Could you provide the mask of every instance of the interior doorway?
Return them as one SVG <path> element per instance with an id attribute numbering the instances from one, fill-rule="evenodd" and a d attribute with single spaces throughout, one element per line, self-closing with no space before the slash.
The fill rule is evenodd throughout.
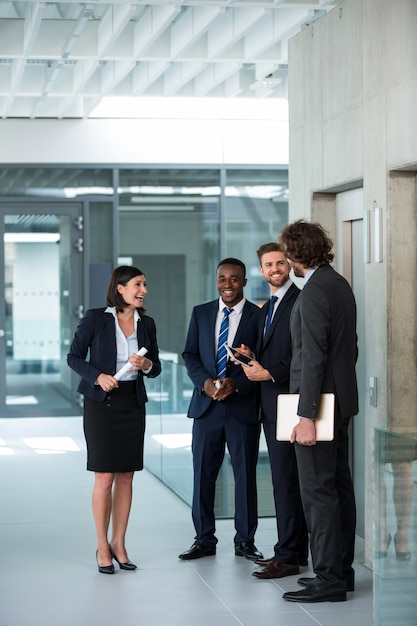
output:
<path id="1" fill-rule="evenodd" d="M 80 229 L 82 205 L 74 203 L 28 203 L 15 201 L 0 203 L 1 255 L 0 285 L 5 295 L 5 307 L 0 312 L 0 404 L 1 414 L 6 417 L 65 415 L 75 414 L 73 402 L 74 397 L 72 377 L 66 362 L 66 357 L 73 331 L 75 315 L 82 311 L 83 283 L 82 261 L 83 247 Z"/>

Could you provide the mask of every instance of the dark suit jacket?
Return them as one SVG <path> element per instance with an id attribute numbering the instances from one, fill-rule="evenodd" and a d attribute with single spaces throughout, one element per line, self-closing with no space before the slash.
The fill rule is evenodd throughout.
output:
<path id="1" fill-rule="evenodd" d="M 291 335 L 293 354 L 291 365 L 290 388 L 291 393 L 300 393 L 298 414 L 304 417 L 315 418 L 320 392 L 333 392 L 336 397 L 336 414 L 346 418 L 358 413 L 358 397 L 355 367 L 357 358 L 356 305 L 352 291 L 347 281 L 330 266 L 324 266 L 318 268 L 304 286 L 293 310 L 291 321 Z"/>
<path id="2" fill-rule="evenodd" d="M 99 374 L 104 373 L 112 375 L 116 374 L 116 341 L 114 316 L 110 313 L 105 313 L 105 308 L 89 309 L 78 325 L 67 358 L 68 365 L 82 377 L 78 387 L 79 393 L 84 394 L 90 398 L 99 402 L 104 400 L 107 394 L 100 387 L 93 384 Z M 153 378 L 159 375 L 161 368 L 156 337 L 156 327 L 153 319 L 141 313 L 137 326 L 138 346 L 147 348 L 148 352 L 146 356 L 153 362 L 152 370 L 146 376 Z M 139 370 L 136 385 L 138 404 L 142 405 L 148 401 L 143 379 L 144 374 Z"/>
<path id="3" fill-rule="evenodd" d="M 269 371 L 274 380 L 260 382 L 260 401 L 265 418 L 269 421 L 276 422 L 277 408 L 277 396 L 281 393 L 288 393 L 289 389 L 290 367 L 291 360 L 290 321 L 292 309 L 299 295 L 300 291 L 296 285 L 292 284 L 285 294 L 276 311 L 267 338 L 263 336 L 264 327 L 269 305 L 269 299 L 262 308 L 260 317 L 258 341 L 255 352 L 257 360 Z"/>
<path id="4" fill-rule="evenodd" d="M 218 298 L 216 300 L 194 307 L 191 318 L 184 351 L 182 355 L 190 378 L 194 385 L 194 389 L 188 412 L 188 418 L 199 418 L 203 416 L 213 401 L 203 390 L 205 380 L 209 378 L 216 379 L 216 363 L 215 326 L 219 303 Z M 256 383 L 249 381 L 242 370 L 241 366 L 228 363 L 226 375 L 231 377 L 235 380 L 238 391 L 227 398 L 223 402 L 230 414 L 243 423 L 253 423 L 258 422 L 256 408 Z M 256 345 L 260 310 L 255 304 L 246 301 L 242 311 L 242 315 L 233 344 L 237 346 L 243 343 L 247 345 Z"/>

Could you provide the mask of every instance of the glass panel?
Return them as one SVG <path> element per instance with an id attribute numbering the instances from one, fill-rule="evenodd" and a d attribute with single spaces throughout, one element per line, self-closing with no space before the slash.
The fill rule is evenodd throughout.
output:
<path id="1" fill-rule="evenodd" d="M 261 244 L 271 241 L 277 241 L 278 233 L 288 221 L 288 169 L 246 169 L 244 170 L 226 170 L 226 228 L 227 256 L 237 257 L 246 264 L 248 281 L 245 291 L 246 297 L 254 302 L 262 304 L 269 298 L 269 292 L 268 285 L 259 272 L 259 267 L 256 251 Z"/>
<path id="2" fill-rule="evenodd" d="M 25 414 L 33 408 L 35 413 L 40 411 L 47 415 L 52 410 L 57 411 L 70 409 L 70 378 L 66 363 L 67 343 L 70 332 L 70 238 L 71 224 L 69 215 L 4 215 L 4 248 L 6 323 L 6 406 L 19 412 L 19 407 L 24 407 Z"/>
<path id="3" fill-rule="evenodd" d="M 158 331 L 158 342 L 161 350 L 173 355 L 180 361 L 192 308 L 197 304 L 216 297 L 215 270 L 219 259 L 220 241 L 220 175 L 218 170 L 180 169 L 121 170 L 119 193 L 120 260 L 137 266 L 146 274 L 148 286 L 146 307 L 156 322 Z"/>
<path id="4" fill-rule="evenodd" d="M 375 619 L 375 626 L 385 626 L 408 625 L 417 623 L 417 497 L 417 438 L 381 430 L 375 430 L 375 455 L 376 481 L 374 569 Z"/>
<path id="5" fill-rule="evenodd" d="M 93 201 L 89 201 L 89 260 L 90 264 L 108 263 L 113 264 L 113 206 L 112 202 L 106 201 L 99 202 Z"/>
<path id="6" fill-rule="evenodd" d="M 220 253 L 220 172 L 216 170 L 193 169 L 175 170 L 157 168 L 149 170 L 121 170 L 119 180 L 120 262 L 136 265 L 146 273 L 149 290 L 145 305 L 157 324 L 158 340 L 164 360 L 163 375 L 147 384 L 153 399 L 158 398 L 158 403 L 148 403 L 146 464 L 148 468 L 191 506 L 193 475 L 191 449 L 192 420 L 186 417 L 192 386 L 182 362 L 181 357 L 192 309 L 195 305 L 218 297 L 215 276 Z M 226 226 L 227 256 L 236 256 L 243 259 L 257 279 L 259 271 L 256 261 L 256 249 L 261 243 L 275 237 L 287 220 L 287 171 L 237 170 L 228 174 L 228 220 Z M 215 513 L 219 517 L 234 517 L 234 480 L 229 456 L 227 452 L 217 483 Z M 265 441 L 262 435 L 258 467 L 259 515 L 274 515 L 270 467 Z M 251 282 L 247 297 L 257 301 L 263 301 L 263 281 Z"/>
<path id="7" fill-rule="evenodd" d="M 261 244 L 271 241 L 277 241 L 279 232 L 288 221 L 288 169 L 239 169 L 226 171 L 226 241 L 227 255 L 241 259 L 247 267 L 247 284 L 245 288 L 245 297 L 261 306 L 269 297 L 268 285 L 260 273 L 256 251 Z M 275 516 L 272 487 L 271 473 L 267 448 L 263 433 L 261 433 L 259 456 L 257 469 L 258 487 L 258 508 L 259 516 Z M 223 497 L 223 514 L 230 516 L 234 514 L 233 491 L 233 473 L 229 462 L 224 462 L 222 469 L 222 485 L 223 493 L 227 492 L 227 498 Z"/>
<path id="8" fill-rule="evenodd" d="M 13 166 L 8 168 L 2 167 L 2 174 L 0 178 L 0 196 L 16 196 L 38 198 L 60 198 L 65 199 L 94 194 L 113 195 L 112 169 L 79 167 L 75 168 L 67 167 L 23 167 Z"/>
<path id="9" fill-rule="evenodd" d="M 146 468 L 154 474 L 188 504 L 191 506 L 193 477 L 191 447 L 191 439 L 192 421 L 186 415 L 192 392 L 192 384 L 188 377 L 184 366 L 179 365 L 173 360 L 163 359 L 161 376 L 155 379 L 147 379 L 146 386 L 148 395 L 145 462 Z"/>
<path id="10" fill-rule="evenodd" d="M 271 472 L 268 452 L 266 443 L 263 432 L 261 431 L 257 469 L 257 480 L 258 514 L 259 517 L 275 517 L 275 510 L 273 496 Z M 216 485 L 215 513 L 218 518 L 233 518 L 235 513 L 234 490 L 234 477 L 229 454 L 227 451 Z"/>
<path id="11" fill-rule="evenodd" d="M 147 379 L 146 386 L 148 395 L 145 455 L 145 466 L 191 507 L 193 488 L 193 475 L 191 445 L 193 419 L 187 418 L 187 411 L 193 388 L 184 366 L 176 363 L 174 357 L 169 360 L 163 357 L 161 376 L 155 379 Z M 234 518 L 234 480 L 228 451 L 216 484 L 215 512 L 217 518 Z M 271 475 L 268 455 L 265 442 L 262 435 L 257 472 L 258 484 L 258 508 L 259 516 L 274 516 Z"/>

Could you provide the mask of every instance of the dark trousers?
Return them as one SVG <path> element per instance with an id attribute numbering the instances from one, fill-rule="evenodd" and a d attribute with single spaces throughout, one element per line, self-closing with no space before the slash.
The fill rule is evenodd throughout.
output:
<path id="1" fill-rule="evenodd" d="M 276 422 L 264 420 L 263 425 L 269 456 L 271 469 L 276 516 L 278 540 L 274 547 L 274 552 L 276 559 L 283 563 L 296 564 L 305 563 L 308 557 L 308 534 L 300 494 L 297 464 L 294 445 L 288 442 L 276 441 Z"/>
<path id="2" fill-rule="evenodd" d="M 295 445 L 300 482 L 301 496 L 310 537 L 310 545 L 314 571 L 319 578 L 330 583 L 339 583 L 344 584 L 344 580 L 352 570 L 354 555 L 356 520 L 356 507 L 352 480 L 348 462 L 348 429 L 350 418 L 335 417 L 335 437 L 333 442 L 320 442 L 313 446 Z"/>
<path id="3" fill-rule="evenodd" d="M 196 540 L 205 545 L 211 546 L 216 545 L 214 505 L 215 499 L 215 483 L 224 458 L 226 444 L 229 451 L 234 475 L 235 487 L 235 543 L 253 540 L 257 526 L 257 502 L 256 469 L 258 454 L 260 427 L 259 423 L 245 425 L 226 413 L 226 408 L 219 402 L 201 418 L 194 419 L 192 445 L 194 477 L 194 485 L 192 509 L 192 515 L 196 533 Z"/>

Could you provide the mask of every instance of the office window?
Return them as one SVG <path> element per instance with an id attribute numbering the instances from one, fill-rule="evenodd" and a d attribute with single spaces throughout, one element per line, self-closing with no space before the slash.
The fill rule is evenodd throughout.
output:
<path id="1" fill-rule="evenodd" d="M 263 303 L 269 296 L 268 286 L 260 274 L 256 251 L 262 243 L 277 240 L 279 232 L 288 220 L 288 168 L 275 169 L 245 169 L 227 170 L 226 175 L 225 195 L 226 225 L 226 247 L 228 256 L 240 258 L 246 265 L 248 281 L 245 292 L 248 299 L 258 303 Z"/>
<path id="2" fill-rule="evenodd" d="M 119 192 L 120 257 L 142 269 L 146 275 L 148 284 L 146 307 L 157 322 L 159 346 L 166 352 L 175 354 L 177 359 L 182 352 L 192 306 L 216 297 L 214 276 L 220 248 L 220 172 L 215 169 L 170 169 L 157 168 L 153 169 L 120 169 Z"/>

